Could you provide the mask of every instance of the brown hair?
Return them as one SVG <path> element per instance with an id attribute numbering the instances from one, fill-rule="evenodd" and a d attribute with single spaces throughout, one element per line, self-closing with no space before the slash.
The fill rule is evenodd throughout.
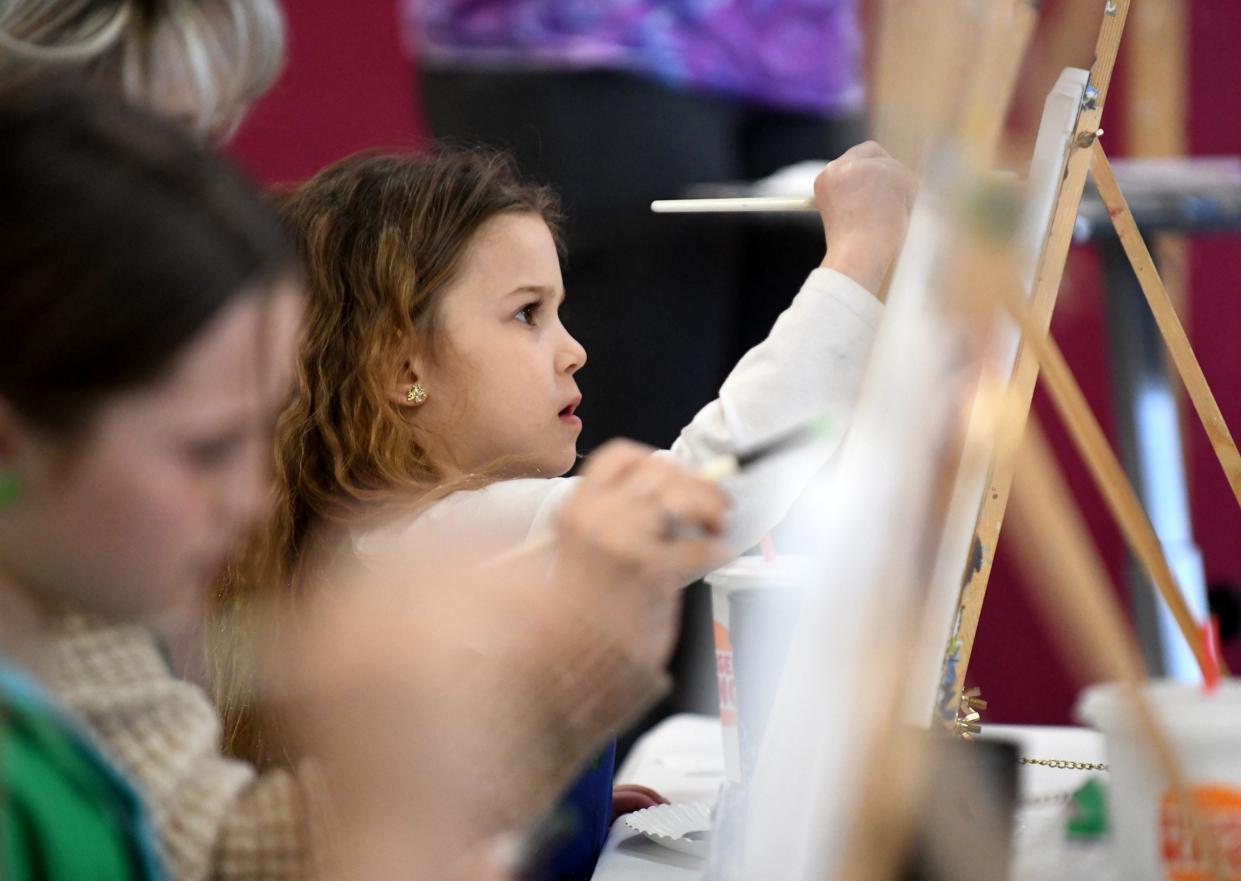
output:
<path id="1" fill-rule="evenodd" d="M 293 255 L 278 218 L 237 171 L 166 122 L 105 95 L 79 90 L 11 95 L 0 101 L 0 290 L 0 396 L 34 426 L 64 438 L 82 430 L 103 400 L 156 379 L 184 347 L 237 298 L 251 291 L 267 296 L 280 279 L 296 277 Z"/>
<path id="2" fill-rule="evenodd" d="M 273 516 L 225 578 L 217 597 L 214 633 L 225 637 L 222 645 L 210 645 L 215 692 L 225 721 L 225 749 L 262 766 L 289 761 L 276 721 L 247 695 L 255 659 L 243 650 L 261 605 L 293 597 L 306 587 L 306 574 L 327 562 L 311 549 L 325 529 L 353 522 L 377 504 L 428 496 L 438 481 L 426 452 L 415 440 L 406 411 L 390 400 L 390 387 L 412 342 L 435 354 L 437 305 L 456 276 L 468 246 L 484 222 L 505 212 L 535 212 L 556 232 L 559 217 L 556 199 L 548 189 L 521 181 L 505 154 L 443 149 L 425 155 L 359 154 L 337 162 L 277 200 L 299 244 L 310 300 L 298 367 L 298 393 L 279 421 L 277 432 L 277 488 Z"/>

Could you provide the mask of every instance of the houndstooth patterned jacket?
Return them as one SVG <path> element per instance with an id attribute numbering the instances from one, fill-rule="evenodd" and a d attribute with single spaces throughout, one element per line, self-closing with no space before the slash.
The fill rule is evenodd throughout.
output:
<path id="1" fill-rule="evenodd" d="M 46 685 L 82 719 L 101 747 L 135 783 L 148 802 L 170 877 L 178 881 L 311 879 L 327 876 L 330 811 L 322 781 L 309 765 L 302 774 L 277 769 L 258 774 L 251 766 L 224 756 L 220 748 L 220 722 L 214 706 L 199 686 L 174 677 L 155 637 L 143 627 L 101 623 L 74 618 L 64 622 L 50 648 L 49 665 L 41 670 Z M 553 799 L 603 738 L 621 728 L 668 687 L 662 674 L 631 662 L 618 647 L 609 648 L 569 620 L 561 627 L 547 620 L 558 632 L 535 633 L 517 655 L 479 666 L 466 686 L 483 740 L 450 748 L 472 750 L 471 779 L 461 780 L 459 796 L 471 801 L 479 829 L 494 834 L 517 828 Z M 546 661 L 528 647 L 555 643 L 576 662 L 549 677 Z"/>

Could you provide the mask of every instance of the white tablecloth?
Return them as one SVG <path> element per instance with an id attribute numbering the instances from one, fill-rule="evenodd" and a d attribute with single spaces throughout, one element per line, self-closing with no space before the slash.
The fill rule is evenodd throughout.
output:
<path id="1" fill-rule="evenodd" d="M 1019 811 L 1015 831 L 1013 881 L 1067 881 L 1078 878 L 1093 881 L 1109 881 L 1113 877 L 1105 844 L 1070 844 L 1063 835 L 1064 806 L 1055 796 L 1075 790 L 1092 772 L 1057 769 L 1023 765 L 1020 781 L 1023 808 Z M 722 743 L 718 718 L 689 714 L 670 717 L 640 739 L 617 774 L 617 783 L 633 783 L 649 786 L 674 802 L 713 799 L 724 777 Z M 613 827 L 594 876 L 595 881 L 696 881 L 702 876 L 705 860 L 668 850 L 632 831 L 621 818 Z M 1091 763 L 1105 761 L 1102 736 L 1088 729 L 1064 727 L 987 725 L 982 736 L 1016 741 L 1023 757 L 1068 760 Z"/>

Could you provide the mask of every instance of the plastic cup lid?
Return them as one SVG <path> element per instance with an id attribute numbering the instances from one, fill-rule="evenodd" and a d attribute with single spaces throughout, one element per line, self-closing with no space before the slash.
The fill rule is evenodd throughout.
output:
<path id="1" fill-rule="evenodd" d="M 1241 733 L 1241 680 L 1224 680 L 1214 692 L 1207 694 L 1200 684 L 1163 680 L 1156 680 L 1145 684 L 1143 688 L 1156 715 L 1167 723 L 1174 723 L 1178 732 L 1208 733 L 1222 730 Z M 1083 692 L 1074 709 L 1074 716 L 1081 721 L 1105 733 L 1114 732 L 1118 734 L 1136 731 L 1138 722 L 1119 683 L 1106 683 L 1089 687 Z"/>

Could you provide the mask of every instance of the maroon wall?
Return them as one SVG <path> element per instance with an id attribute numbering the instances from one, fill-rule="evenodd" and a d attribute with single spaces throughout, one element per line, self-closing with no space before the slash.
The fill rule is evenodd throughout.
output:
<path id="1" fill-rule="evenodd" d="M 363 147 L 418 144 L 422 130 L 412 96 L 411 74 L 400 53 L 394 0 L 298 0 L 286 3 L 291 29 L 291 59 L 284 78 L 249 118 L 234 147 L 235 154 L 263 181 L 299 180 L 326 162 Z M 1056 660 L 1050 640 L 1025 599 L 1002 541 L 983 617 L 970 677 L 991 701 L 991 721 L 1067 722 L 1076 687 Z M 1241 293 L 1236 282 L 1241 261 L 1241 238 L 1220 237 L 1194 242 L 1191 251 L 1191 294 L 1187 323 L 1196 349 L 1229 423 L 1241 435 Z M 1191 150 L 1202 153 L 1241 153 L 1241 11 L 1232 0 L 1191 0 Z M 1105 426 L 1111 426 L 1111 406 L 1098 269 L 1091 253 L 1074 250 L 1053 330 Z M 1191 424 L 1188 443 L 1194 523 L 1210 577 L 1228 576 L 1241 582 L 1241 516 L 1200 429 Z M 1111 573 L 1118 578 L 1124 566 L 1123 543 L 1041 394 L 1039 406 Z M 1124 135 L 1116 110 L 1124 100 L 1123 85 L 1114 91 L 1105 125 L 1109 151 L 1122 155 Z M 1232 653 L 1232 668 L 1241 670 L 1241 654 Z"/>
<path id="2" fill-rule="evenodd" d="M 259 179 L 268 182 L 301 180 L 331 161 L 363 148 L 417 144 L 421 130 L 413 97 L 411 70 L 401 54 L 397 22 L 396 0 L 284 0 L 289 26 L 289 63 L 280 80 L 249 116 L 231 150 Z"/>

